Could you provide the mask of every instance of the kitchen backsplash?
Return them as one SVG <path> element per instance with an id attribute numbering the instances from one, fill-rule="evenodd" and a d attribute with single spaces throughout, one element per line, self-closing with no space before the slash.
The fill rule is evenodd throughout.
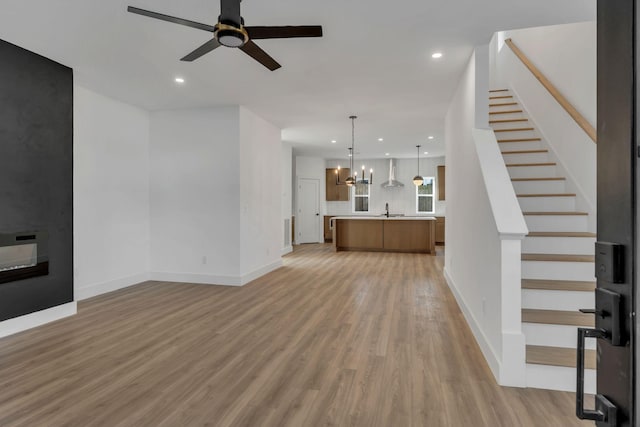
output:
<path id="1" fill-rule="evenodd" d="M 405 185 L 400 188 L 383 188 L 379 185 L 388 180 L 389 170 L 389 159 L 366 160 L 358 159 L 354 168 L 359 171 L 363 163 L 367 169 L 374 168 L 374 179 L 371 187 L 369 216 L 385 213 L 385 203 L 389 203 L 389 212 L 411 216 L 419 215 L 416 212 L 416 189 L 412 181 L 417 171 L 416 159 L 396 159 L 396 179 Z M 437 178 L 437 166 L 445 164 L 445 157 L 434 157 L 420 159 L 420 173 L 424 176 Z M 345 202 L 326 202 L 326 215 L 342 216 L 347 215 L 358 215 L 353 213 L 352 200 Z M 437 201 L 437 183 L 436 181 L 435 210 L 434 216 L 445 216 L 446 201 Z M 334 168 L 339 165 L 344 167 L 348 161 L 326 160 L 326 168 Z"/>

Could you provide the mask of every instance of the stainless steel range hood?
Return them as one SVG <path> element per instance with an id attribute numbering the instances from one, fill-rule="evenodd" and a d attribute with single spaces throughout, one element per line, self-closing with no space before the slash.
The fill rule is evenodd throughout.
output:
<path id="1" fill-rule="evenodd" d="M 396 159 L 390 159 L 389 172 L 389 180 L 381 184 L 382 189 L 383 188 L 395 188 L 404 187 L 404 184 L 403 184 L 395 179 L 396 171 Z"/>

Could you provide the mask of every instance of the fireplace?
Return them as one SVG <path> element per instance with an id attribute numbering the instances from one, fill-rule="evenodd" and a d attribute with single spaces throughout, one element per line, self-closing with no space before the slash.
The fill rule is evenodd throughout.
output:
<path id="1" fill-rule="evenodd" d="M 0 284 L 49 274 L 49 262 L 47 252 L 48 240 L 46 232 L 41 231 L 37 232 L 27 232 L 7 234 L 0 234 Z"/>

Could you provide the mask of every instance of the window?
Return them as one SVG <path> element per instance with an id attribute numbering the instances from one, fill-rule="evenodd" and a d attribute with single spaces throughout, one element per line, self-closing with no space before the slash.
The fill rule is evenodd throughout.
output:
<path id="1" fill-rule="evenodd" d="M 369 207 L 370 185 L 367 183 L 358 183 L 353 186 L 353 212 L 369 212 Z"/>
<path id="2" fill-rule="evenodd" d="M 434 177 L 423 177 L 424 180 L 423 185 L 416 186 L 416 201 L 417 213 L 434 213 L 434 191 L 435 181 Z"/>

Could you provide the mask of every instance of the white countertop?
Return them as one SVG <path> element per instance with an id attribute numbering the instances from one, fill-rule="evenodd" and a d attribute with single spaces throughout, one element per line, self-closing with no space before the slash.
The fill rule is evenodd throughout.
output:
<path id="1" fill-rule="evenodd" d="M 386 220 L 384 221 L 391 220 L 420 220 L 435 221 L 437 217 L 429 216 L 404 216 L 388 217 L 384 216 L 339 216 L 331 217 L 331 220 Z"/>

